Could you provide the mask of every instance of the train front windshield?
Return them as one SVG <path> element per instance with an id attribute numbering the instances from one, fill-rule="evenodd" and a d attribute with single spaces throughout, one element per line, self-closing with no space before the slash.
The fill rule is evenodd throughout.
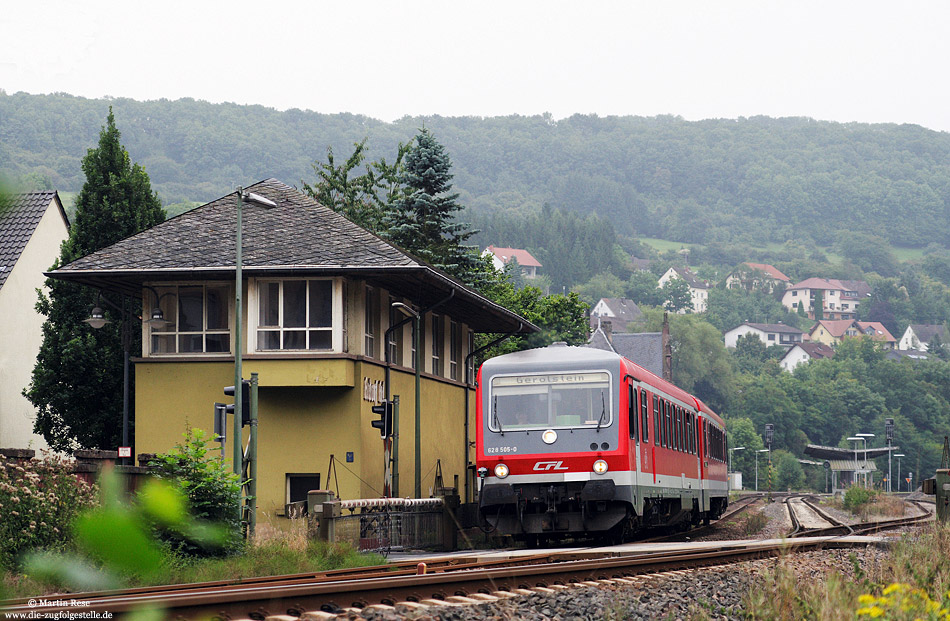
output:
<path id="1" fill-rule="evenodd" d="M 612 409 L 609 373 L 604 372 L 586 372 L 492 377 L 490 386 L 488 426 L 491 431 L 500 432 L 506 431 L 572 427 L 606 427 L 610 425 Z"/>

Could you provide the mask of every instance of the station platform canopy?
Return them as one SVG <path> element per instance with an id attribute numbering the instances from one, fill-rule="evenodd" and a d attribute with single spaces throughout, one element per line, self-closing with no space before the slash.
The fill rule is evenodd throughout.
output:
<path id="1" fill-rule="evenodd" d="M 850 460 L 853 464 L 855 460 L 855 452 L 854 448 L 843 448 L 809 444 L 804 451 L 804 455 L 823 461 L 835 460 L 846 461 Z M 879 457 L 887 455 L 889 450 L 892 452 L 900 452 L 900 447 L 896 446 L 886 447 L 867 448 L 859 447 L 857 451 L 858 461 L 862 463 L 865 457 L 869 460 Z M 853 470 L 855 468 L 845 468 Z"/>

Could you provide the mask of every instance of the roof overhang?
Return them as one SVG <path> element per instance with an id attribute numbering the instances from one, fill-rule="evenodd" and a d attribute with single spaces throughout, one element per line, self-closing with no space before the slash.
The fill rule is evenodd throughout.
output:
<path id="1" fill-rule="evenodd" d="M 242 266 L 244 278 L 289 277 L 342 277 L 365 280 L 368 284 L 386 289 L 392 294 L 425 308 L 442 301 L 453 291 L 453 297 L 435 309 L 465 323 L 477 333 L 526 333 L 539 332 L 539 328 L 519 315 L 493 302 L 428 266 L 359 267 L 349 266 Z M 234 281 L 236 270 L 217 267 L 202 268 L 197 267 L 184 270 L 178 268 L 135 270 L 111 269 L 52 271 L 44 273 L 48 277 L 89 286 L 104 291 L 139 297 L 144 283 L 167 281 Z"/>

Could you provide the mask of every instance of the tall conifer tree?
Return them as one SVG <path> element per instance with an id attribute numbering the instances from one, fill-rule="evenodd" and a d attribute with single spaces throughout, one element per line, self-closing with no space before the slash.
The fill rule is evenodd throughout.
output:
<path id="1" fill-rule="evenodd" d="M 39 409 L 33 431 L 42 434 L 52 448 L 63 451 L 84 448 L 115 449 L 121 439 L 123 402 L 123 365 L 122 314 L 114 311 L 103 300 L 99 303 L 113 322 L 98 330 L 93 330 L 83 322 L 98 299 L 97 290 L 48 278 L 49 295 L 40 292 L 37 310 L 47 317 L 43 330 L 43 341 L 34 369 L 31 384 L 23 393 Z M 90 149 L 81 162 L 86 181 L 76 200 L 76 210 L 69 237 L 61 246 L 60 258 L 52 265 L 54 269 L 163 221 L 165 213 L 144 169 L 131 161 L 128 153 L 120 143 L 120 135 L 110 106 L 107 124 L 101 130 L 97 148 Z M 140 346 L 140 331 L 130 324 L 131 352 Z M 113 295 L 110 299 L 118 306 L 137 303 Z"/>
<path id="2" fill-rule="evenodd" d="M 387 237 L 398 246 L 471 285 L 477 285 L 478 277 L 485 269 L 475 247 L 464 244 L 475 232 L 468 223 L 459 222 L 457 217 L 465 208 L 457 202 L 458 194 L 452 192 L 451 160 L 443 147 L 427 129 L 422 129 L 415 139 L 413 146 L 406 156 L 400 179 L 403 191 L 385 219 Z"/>

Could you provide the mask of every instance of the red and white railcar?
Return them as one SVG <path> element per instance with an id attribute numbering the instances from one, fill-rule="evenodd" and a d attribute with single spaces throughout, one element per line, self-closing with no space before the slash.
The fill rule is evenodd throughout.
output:
<path id="1" fill-rule="evenodd" d="M 616 353 L 561 344 L 499 356 L 486 361 L 479 370 L 476 415 L 476 463 L 481 481 L 478 508 L 492 527 L 530 543 L 567 536 L 608 536 L 620 540 L 639 530 L 655 526 L 690 525 L 720 517 L 728 502 L 725 428 L 721 418 L 697 398 Z"/>

